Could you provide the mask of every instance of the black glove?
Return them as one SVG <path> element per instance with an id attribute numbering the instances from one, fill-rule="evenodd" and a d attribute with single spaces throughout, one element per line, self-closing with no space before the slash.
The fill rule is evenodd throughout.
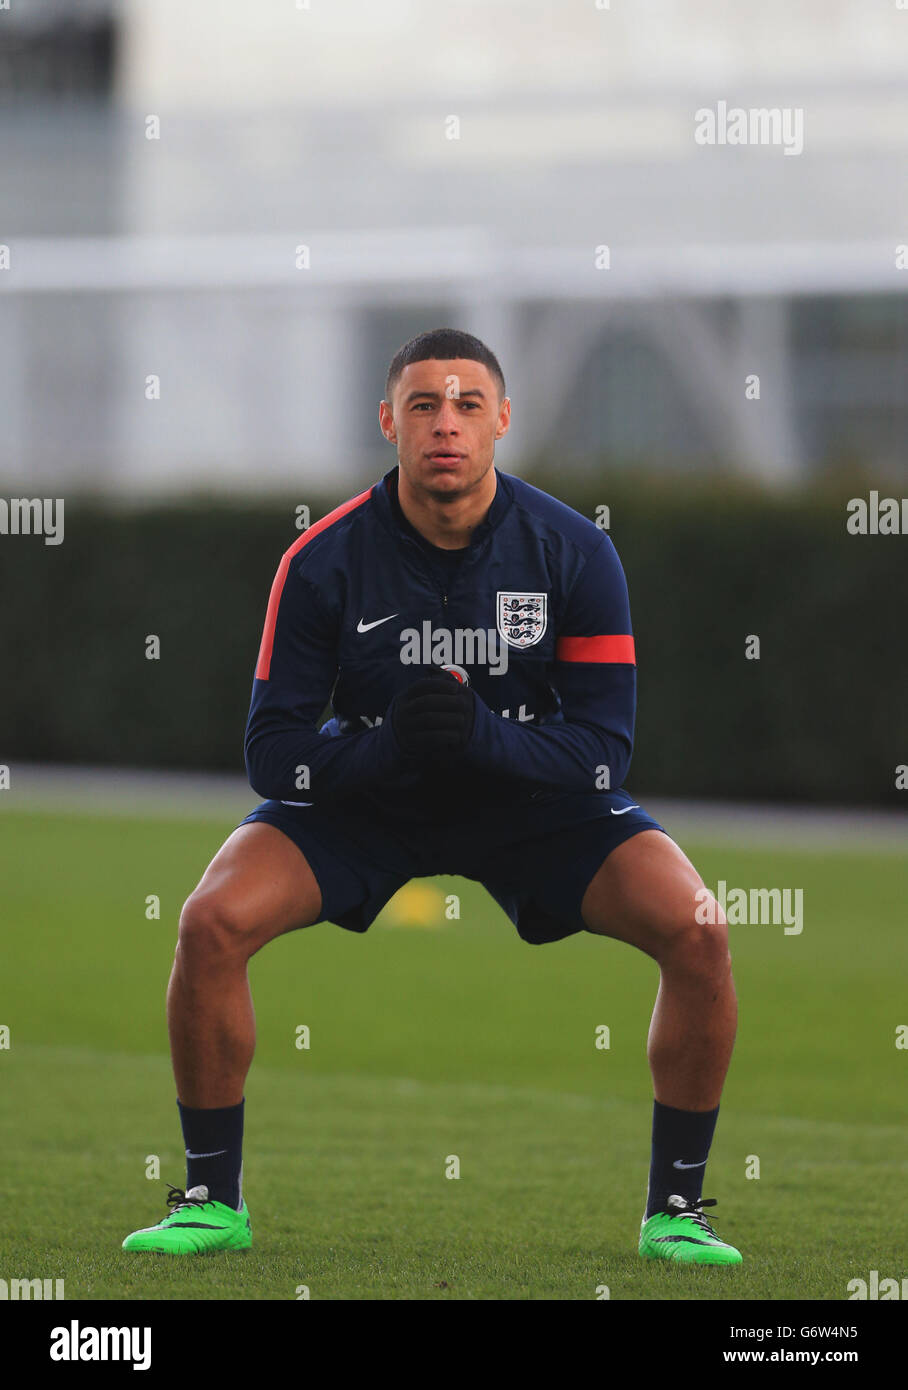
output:
<path id="1" fill-rule="evenodd" d="M 395 737 L 405 755 L 427 759 L 436 758 L 446 759 L 462 753 L 472 733 L 475 713 L 474 692 L 449 673 L 441 672 L 418 680 L 394 697 L 388 711 Z"/>

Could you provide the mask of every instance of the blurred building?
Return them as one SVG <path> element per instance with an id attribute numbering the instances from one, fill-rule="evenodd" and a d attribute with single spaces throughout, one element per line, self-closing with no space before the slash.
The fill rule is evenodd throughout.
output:
<path id="1" fill-rule="evenodd" d="M 798 481 L 846 461 L 904 478 L 908 437 L 908 274 L 897 249 L 908 243 L 907 11 L 857 0 L 767 0 L 759 7 L 729 7 L 724 0 L 669 0 L 563 8 L 549 0 L 407 0 L 242 4 L 237 0 L 27 1 L 0 12 L 0 245 L 9 247 L 9 268 L 0 271 L 0 483 L 7 490 L 131 493 L 351 486 L 390 466 L 393 456 L 377 430 L 377 411 L 389 356 L 413 333 L 449 323 L 479 334 L 500 356 L 514 404 L 514 426 L 497 457 L 516 472 L 540 458 L 566 466 L 714 468 Z M 789 156 L 779 144 L 697 144 L 697 111 L 731 109 L 803 112 L 803 151 Z M 760 399 L 749 399 L 745 384 L 756 375 Z"/>

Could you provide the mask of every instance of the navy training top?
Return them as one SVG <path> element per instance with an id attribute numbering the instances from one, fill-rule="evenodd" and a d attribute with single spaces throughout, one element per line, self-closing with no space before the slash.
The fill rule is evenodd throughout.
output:
<path id="1" fill-rule="evenodd" d="M 432 545 L 411 526 L 399 508 L 396 465 L 381 480 L 313 524 L 282 556 L 273 584 L 255 673 L 245 739 L 245 756 L 250 785 L 260 796 L 292 804 L 345 805 L 417 823 L 429 817 L 441 823 L 468 814 L 494 815 L 540 801 L 546 805 L 545 826 L 553 829 L 571 792 L 604 793 L 622 788 L 631 759 L 636 701 L 636 666 L 625 575 L 610 537 L 592 521 L 520 478 L 495 470 L 497 485 L 491 507 L 464 550 L 447 552 Z M 471 686 L 477 696 L 474 729 L 462 759 L 440 779 L 437 769 L 417 766 L 403 756 L 385 714 L 395 694 L 440 665 Z M 319 730 L 320 718 L 330 703 L 331 717 Z"/>

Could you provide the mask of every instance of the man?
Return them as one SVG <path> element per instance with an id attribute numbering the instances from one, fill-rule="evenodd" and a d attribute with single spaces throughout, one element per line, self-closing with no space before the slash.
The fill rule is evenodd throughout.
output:
<path id="1" fill-rule="evenodd" d="M 398 888 L 413 877 L 455 872 L 482 882 L 531 944 L 554 942 L 580 930 L 629 942 L 659 962 L 661 980 L 647 1045 L 655 1092 L 648 1196 L 637 1248 L 645 1258 L 738 1264 L 740 1253 L 720 1240 L 702 1212 L 702 1181 L 735 1034 L 736 1004 L 723 915 L 696 911 L 703 880 L 665 831 L 622 789 L 632 749 L 636 684 L 625 576 L 611 541 L 595 524 L 533 486 L 494 468 L 494 445 L 509 429 L 510 405 L 498 360 L 470 334 L 442 329 L 416 337 L 396 354 L 389 370 L 379 423 L 400 461 L 384 478 L 313 525 L 284 555 L 271 589 L 245 739 L 250 785 L 265 799 L 228 838 L 184 907 L 168 997 L 169 1033 L 187 1160 L 186 1191 L 170 1189 L 168 1217 L 124 1240 L 124 1249 L 187 1253 L 249 1247 L 252 1231 L 240 1184 L 245 1082 L 255 1046 L 254 1017 L 246 970 L 248 958 L 276 936 L 325 920 L 362 933 Z M 329 698 L 333 717 L 317 729 Z"/>

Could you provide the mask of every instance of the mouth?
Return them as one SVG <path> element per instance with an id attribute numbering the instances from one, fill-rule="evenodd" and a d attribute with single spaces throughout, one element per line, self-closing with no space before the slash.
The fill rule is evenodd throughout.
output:
<path id="1" fill-rule="evenodd" d="M 449 451 L 439 451 L 426 455 L 431 462 L 441 465 L 448 466 L 454 466 L 463 460 L 464 455 Z"/>

